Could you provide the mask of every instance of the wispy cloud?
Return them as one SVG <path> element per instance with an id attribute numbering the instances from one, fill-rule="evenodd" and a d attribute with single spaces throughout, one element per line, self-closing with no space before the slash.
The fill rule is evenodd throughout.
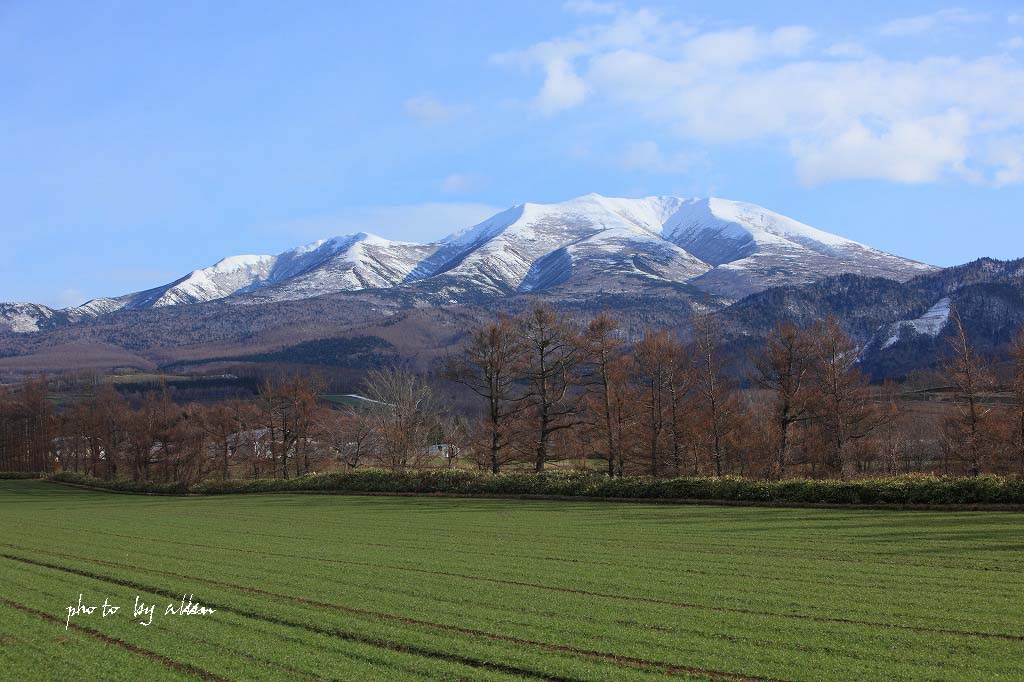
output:
<path id="1" fill-rule="evenodd" d="M 694 32 L 689 25 L 665 20 L 654 11 L 641 9 L 636 11 L 618 11 L 607 22 L 588 25 L 569 35 L 538 43 L 521 50 L 514 50 L 492 55 L 492 63 L 504 66 L 513 66 L 528 71 L 538 68 L 544 73 L 544 80 L 533 103 L 537 111 L 548 116 L 573 108 L 583 103 L 590 93 L 589 83 L 577 72 L 577 63 L 603 51 L 625 49 L 647 45 L 653 48 L 659 45 L 668 45 Z"/>
<path id="2" fill-rule="evenodd" d="M 567 0 L 563 5 L 563 9 L 567 12 L 584 15 L 611 15 L 617 13 L 620 9 L 619 3 L 609 2 L 601 2 L 594 0 Z"/>
<path id="3" fill-rule="evenodd" d="M 440 191 L 451 194 L 463 194 L 475 192 L 486 187 L 489 182 L 487 178 L 480 175 L 469 173 L 452 173 L 443 178 L 440 184 Z"/>
<path id="4" fill-rule="evenodd" d="M 913 59 L 891 59 L 852 43 L 831 43 L 804 26 L 719 28 L 707 31 L 669 20 L 648 8 L 597 18 L 567 34 L 495 56 L 494 62 L 544 74 L 533 105 L 548 116 L 583 106 L 613 105 L 624 123 L 660 126 L 666 134 L 708 145 L 762 142 L 778 145 L 792 156 L 799 179 L 809 185 L 845 179 L 880 179 L 904 183 L 923 183 L 953 176 L 971 182 L 1007 183 L 1013 179 L 1024 150 L 1009 144 L 999 156 L 988 151 L 1024 133 L 1024 66 L 1005 49 L 986 57 L 925 56 Z M 965 24 L 982 20 L 985 15 L 959 10 L 943 10 L 934 14 L 890 23 L 889 32 L 911 33 L 944 24 Z M 623 157 L 636 161 L 662 151 L 640 142 Z M 832 47 L 815 48 L 820 41 Z"/>
<path id="5" fill-rule="evenodd" d="M 879 34 L 888 37 L 906 37 L 926 34 L 945 27 L 978 23 L 990 20 L 989 14 L 971 11 L 961 8 L 946 8 L 933 13 L 901 18 L 890 21 L 880 27 Z"/>
<path id="6" fill-rule="evenodd" d="M 649 140 L 628 143 L 621 152 L 620 163 L 625 169 L 664 174 L 676 174 L 683 173 L 694 167 L 695 159 L 686 153 L 680 152 L 665 152 L 657 142 Z"/>
<path id="7" fill-rule="evenodd" d="M 845 42 L 835 43 L 824 50 L 824 54 L 828 56 L 840 58 L 860 58 L 868 56 L 870 52 L 865 46 L 857 42 L 849 41 L 843 41 Z"/>
<path id="8" fill-rule="evenodd" d="M 403 103 L 403 111 L 409 117 L 426 124 L 434 124 L 452 121 L 466 112 L 466 107 L 447 104 L 432 95 L 420 95 L 406 99 Z"/>
<path id="9" fill-rule="evenodd" d="M 80 305 L 86 301 L 86 297 L 80 290 L 73 288 L 68 288 L 61 291 L 56 298 L 57 305 L 62 308 Z"/>
<path id="10" fill-rule="evenodd" d="M 545 64 L 546 76 L 540 92 L 537 98 L 537 106 L 545 114 L 550 115 L 573 107 L 583 102 L 587 94 L 587 86 L 584 80 L 575 73 L 569 60 L 556 58 L 550 60 Z"/>

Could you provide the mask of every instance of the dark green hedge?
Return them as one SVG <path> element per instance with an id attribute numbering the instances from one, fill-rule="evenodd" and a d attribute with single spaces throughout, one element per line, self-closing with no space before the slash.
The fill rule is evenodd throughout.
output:
<path id="1" fill-rule="evenodd" d="M 118 491 L 171 494 L 220 494 L 291 491 L 325 491 L 343 493 L 369 493 L 452 494 L 494 496 L 531 496 L 722 501 L 777 504 L 958 505 L 992 504 L 997 505 L 1024 505 L 1024 480 L 998 477 L 963 478 L 915 476 L 852 481 L 818 480 L 757 481 L 732 477 L 656 479 L 647 477 L 630 477 L 611 479 L 598 473 L 517 473 L 489 475 L 457 470 L 395 472 L 378 469 L 364 469 L 352 472 L 319 474 L 290 479 L 208 481 L 190 487 L 181 483 L 161 484 L 124 481 L 105 481 L 67 472 L 51 477 L 56 481 L 89 485 Z"/>
<path id="2" fill-rule="evenodd" d="M 29 472 L 0 472 L 0 480 L 36 479 L 45 476 L 41 473 Z"/>

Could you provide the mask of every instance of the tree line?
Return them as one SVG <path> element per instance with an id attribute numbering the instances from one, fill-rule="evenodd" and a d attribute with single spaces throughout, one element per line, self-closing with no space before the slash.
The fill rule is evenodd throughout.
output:
<path id="1" fill-rule="evenodd" d="M 834 318 L 803 327 L 784 321 L 774 328 L 758 351 L 741 364 L 726 355 L 715 317 L 698 315 L 685 335 L 655 328 L 628 344 L 616 318 L 603 313 L 581 324 L 563 318 L 552 308 L 537 305 L 522 315 L 488 322 L 471 331 L 458 353 L 447 361 L 444 376 L 472 391 L 482 409 L 469 432 L 476 436 L 470 449 L 479 465 L 496 473 L 509 464 L 528 462 L 536 472 L 561 459 L 600 459 L 608 476 L 735 475 L 769 480 L 795 476 L 848 478 L 918 472 L 975 475 L 987 472 L 1024 475 L 1024 333 L 1012 347 L 1012 400 L 995 403 L 991 396 L 998 387 L 991 362 L 975 353 L 959 316 L 953 311 L 949 358 L 940 371 L 949 399 L 932 415 L 903 400 L 895 384 L 873 385 L 858 366 L 860 349 Z M 750 368 L 737 376 L 736 364 Z"/>
<path id="2" fill-rule="evenodd" d="M 992 362 L 976 353 L 957 313 L 952 311 L 949 357 L 941 369 L 943 402 L 910 403 L 895 384 L 872 385 L 858 367 L 859 348 L 833 319 L 807 327 L 781 322 L 745 362 L 727 356 L 715 317 L 699 314 L 682 333 L 650 328 L 638 339 L 627 339 L 617 319 L 606 313 L 580 321 L 540 304 L 520 314 L 487 321 L 468 331 L 458 348 L 430 375 L 397 366 L 368 372 L 357 397 L 341 408 L 322 401 L 323 381 L 309 372 L 265 378 L 254 397 L 182 405 L 174 402 L 166 389 L 151 391 L 131 402 L 108 382 L 76 400 L 54 395 L 53 382 L 41 377 L 0 393 L 0 471 L 76 471 L 107 479 L 195 482 L 211 478 L 287 478 L 317 471 L 378 466 L 396 470 L 467 465 L 496 473 L 510 469 L 542 471 L 550 467 L 599 469 L 609 476 L 709 476 L 851 478 L 919 472 L 965 475 L 991 473 L 1024 475 L 1024 333 L 1011 348 L 1009 378 L 998 384 Z"/>

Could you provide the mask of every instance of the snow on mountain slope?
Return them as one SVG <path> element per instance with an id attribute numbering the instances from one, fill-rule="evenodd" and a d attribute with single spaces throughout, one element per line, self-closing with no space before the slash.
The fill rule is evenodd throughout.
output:
<path id="1" fill-rule="evenodd" d="M 564 202 L 552 204 L 526 203 L 504 212 L 476 226 L 447 238 L 432 260 L 434 270 L 422 269 L 418 273 L 422 278 L 444 274 L 447 281 L 457 280 L 463 285 L 498 293 L 535 289 L 537 285 L 526 281 L 539 259 L 548 257 L 547 271 L 551 269 L 551 262 L 559 262 L 556 252 L 607 230 L 622 230 L 631 235 L 659 241 L 665 220 L 675 212 L 681 200 L 674 198 L 617 199 L 591 194 Z"/>
<path id="2" fill-rule="evenodd" d="M 937 302 L 921 316 L 915 319 L 899 321 L 885 326 L 877 333 L 871 345 L 877 345 L 880 350 L 884 350 L 895 345 L 908 334 L 926 335 L 933 337 L 937 337 L 949 321 L 952 303 L 950 298 L 944 297 Z"/>
<path id="3" fill-rule="evenodd" d="M 809 283 L 822 277 L 850 272 L 905 281 L 911 277 L 933 271 L 934 267 L 892 255 L 839 236 L 822 231 L 753 204 L 714 198 L 685 201 L 665 225 L 664 237 L 715 268 L 694 282 L 706 290 L 722 295 L 738 298 L 772 286 Z"/>
<path id="4" fill-rule="evenodd" d="M 291 300 L 336 292 L 378 287 L 389 287 L 401 282 L 420 261 L 433 250 L 430 246 L 391 241 L 368 233 L 360 233 L 315 242 L 275 255 L 240 255 L 226 258 L 209 267 L 198 270 L 168 285 L 115 299 L 98 299 L 80 307 L 80 311 L 96 310 L 97 315 L 120 308 L 136 309 L 198 303 L 257 292 L 242 302 Z"/>
<path id="5" fill-rule="evenodd" d="M 675 197 L 648 197 L 640 199 L 608 198 L 593 194 L 554 204 L 523 204 L 445 240 L 445 245 L 435 253 L 433 274 L 444 273 L 450 289 L 470 285 L 496 294 L 537 289 L 536 281 L 551 282 L 558 278 L 553 272 L 554 264 L 578 269 L 582 251 L 573 261 L 557 251 L 613 228 L 672 245 L 707 265 L 701 273 L 685 267 L 675 281 L 691 281 L 711 293 L 737 299 L 772 286 L 803 283 L 846 272 L 882 276 L 902 281 L 934 268 L 889 254 L 817 229 L 755 205 L 720 199 L 683 199 Z M 427 268 L 415 273 L 421 277 L 432 276 Z"/>
<path id="6" fill-rule="evenodd" d="M 67 312 L 75 319 L 94 317 L 116 311 L 124 307 L 126 303 L 126 297 L 119 298 L 99 298 L 90 300 L 82 305 L 64 309 Z"/>
<path id="7" fill-rule="evenodd" d="M 261 255 L 240 255 L 226 258 L 209 267 L 194 271 L 185 277 L 169 285 L 129 297 L 125 302 L 125 308 L 144 308 L 205 302 L 222 298 L 243 290 L 260 285 L 270 278 L 272 269 L 277 258 L 273 256 Z"/>
<path id="8" fill-rule="evenodd" d="M 713 198 L 686 201 L 665 225 L 665 237 L 709 264 L 720 265 L 745 258 L 763 249 L 806 249 L 826 255 L 833 255 L 845 248 L 866 248 L 856 242 L 825 232 L 752 204 Z"/>
<path id="9" fill-rule="evenodd" d="M 29 333 L 44 330 L 94 317 L 101 313 L 96 311 L 108 312 L 116 309 L 120 305 L 109 306 L 105 304 L 97 304 L 95 308 L 75 307 L 60 309 L 54 309 L 44 305 L 32 303 L 0 303 L 0 331 L 8 331 L 18 333 Z"/>
<path id="10" fill-rule="evenodd" d="M 520 285 L 519 291 L 526 292 L 543 290 L 558 286 L 576 291 L 585 290 L 608 292 L 622 292 L 638 288 L 656 281 L 683 283 L 708 271 L 711 267 L 678 247 L 650 234 L 640 234 L 628 228 L 610 228 L 549 253 L 535 262 Z"/>
<path id="11" fill-rule="evenodd" d="M 250 288 L 251 294 L 238 301 L 252 303 L 301 299 L 336 292 L 393 287 L 405 281 L 416 267 L 437 249 L 437 245 L 392 241 L 367 233 L 360 233 L 349 238 L 339 238 L 331 255 L 317 262 L 314 267 L 306 267 L 295 273 L 289 268 L 287 276 L 276 268 L 271 273 L 271 283 L 258 288 Z"/>
<path id="12" fill-rule="evenodd" d="M 0 305 L 0 329 L 20 333 L 27 333 L 39 331 L 42 324 L 54 317 L 55 311 L 49 307 L 38 304 L 26 303 L 5 303 Z"/>

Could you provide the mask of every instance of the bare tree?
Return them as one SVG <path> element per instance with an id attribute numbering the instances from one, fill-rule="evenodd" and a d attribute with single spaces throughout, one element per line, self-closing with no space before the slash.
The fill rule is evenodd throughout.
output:
<path id="1" fill-rule="evenodd" d="M 487 426 L 489 434 L 490 471 L 496 474 L 511 457 L 505 454 L 509 449 L 509 420 L 527 405 L 526 397 L 517 387 L 517 371 L 521 366 L 526 349 L 519 328 L 507 319 L 502 318 L 474 329 L 460 349 L 458 357 L 447 358 L 445 373 L 447 378 L 464 386 L 485 401 Z"/>
<path id="2" fill-rule="evenodd" d="M 994 379 L 990 367 L 974 350 L 962 320 L 956 308 L 952 308 L 950 316 L 954 326 L 950 344 L 951 357 L 943 364 L 943 374 L 955 390 L 954 401 L 957 411 L 943 420 L 944 431 L 951 445 L 961 453 L 971 477 L 980 475 L 985 452 L 986 427 L 991 410 L 982 400 L 983 394 L 994 386 Z"/>
<path id="3" fill-rule="evenodd" d="M 82 414 L 91 462 L 92 474 L 97 477 L 101 474 L 110 480 L 118 476 L 118 461 L 121 456 L 126 439 L 125 428 L 129 407 L 124 399 L 110 383 L 106 382 L 99 385 L 94 394 L 87 399 Z"/>
<path id="4" fill-rule="evenodd" d="M 242 401 L 233 400 L 215 404 L 207 408 L 192 406 L 191 417 L 196 427 L 206 436 L 212 447 L 219 454 L 221 477 L 227 481 L 230 477 L 230 471 L 233 458 L 240 446 L 244 420 L 240 419 L 244 409 Z"/>
<path id="5" fill-rule="evenodd" d="M 625 375 L 620 369 L 623 364 L 623 345 L 617 320 L 606 312 L 602 312 L 590 322 L 584 335 L 584 345 L 587 362 L 592 374 L 591 386 L 595 390 L 599 406 L 598 430 L 604 445 L 604 457 L 608 465 L 608 476 L 615 476 L 615 456 L 620 448 L 615 439 L 617 432 L 615 428 L 616 417 L 614 413 L 615 393 L 623 389 Z"/>
<path id="6" fill-rule="evenodd" d="M 298 373 L 287 379 L 268 379 L 261 385 L 257 402 L 262 415 L 263 426 L 267 429 L 271 454 L 279 461 L 281 477 L 289 477 L 288 465 L 290 460 L 295 460 L 296 475 L 309 471 L 309 456 L 312 438 L 315 432 L 318 413 L 318 396 L 322 389 L 322 381 L 317 377 L 304 376 Z"/>
<path id="7" fill-rule="evenodd" d="M 814 349 L 815 409 L 820 420 L 825 442 L 825 464 L 828 469 L 845 477 L 846 454 L 850 444 L 865 437 L 882 423 L 881 415 L 870 395 L 868 381 L 857 366 L 860 350 L 841 328 L 837 320 L 831 318 L 816 324 L 812 333 Z"/>
<path id="8" fill-rule="evenodd" d="M 170 400 L 165 390 L 158 392 L 151 392 L 146 395 L 138 409 L 125 412 L 124 417 L 125 438 L 123 442 L 124 452 L 134 480 L 139 481 L 152 480 L 150 465 L 163 463 L 162 475 L 165 480 L 172 480 L 171 462 L 175 436 L 175 429 L 181 418 L 181 413 Z"/>
<path id="9" fill-rule="evenodd" d="M 884 473 L 888 475 L 898 475 L 902 473 L 910 473 L 912 467 L 906 456 L 909 440 L 909 436 L 902 422 L 903 415 L 900 410 L 897 385 L 891 381 L 886 381 L 882 387 L 879 414 L 880 427 L 876 438 L 880 456 L 885 468 Z"/>
<path id="10" fill-rule="evenodd" d="M 777 325 L 769 335 L 762 354 L 754 358 L 752 379 L 755 385 L 771 393 L 773 409 L 771 415 L 777 439 L 772 473 L 779 477 L 784 477 L 792 443 L 791 432 L 792 427 L 809 419 L 811 414 L 809 399 L 811 392 L 811 374 L 813 363 L 811 338 L 805 331 L 790 321 L 786 321 Z"/>
<path id="11" fill-rule="evenodd" d="M 671 462 L 676 476 L 682 473 L 683 452 L 688 441 L 693 440 L 694 421 L 689 408 L 693 398 L 692 394 L 697 382 L 697 372 L 686 345 L 673 338 L 671 352 L 671 370 L 667 387 L 669 412 L 669 431 L 671 450 Z"/>
<path id="12" fill-rule="evenodd" d="M 438 412 L 432 389 L 421 376 L 401 367 L 370 371 L 365 380 L 366 395 L 373 401 L 367 408 L 374 425 L 377 458 L 386 466 L 394 470 L 400 470 L 419 465 L 427 458 L 431 431 L 435 424 Z"/>
<path id="13" fill-rule="evenodd" d="M 263 473 L 261 464 L 268 459 L 274 465 L 273 454 L 270 447 L 269 430 L 260 427 L 261 413 L 257 402 L 246 400 L 231 400 L 226 403 L 226 417 L 230 423 L 232 433 L 229 438 L 230 442 L 225 444 L 225 453 L 229 460 L 233 456 L 244 465 L 242 470 L 251 472 L 252 478 L 259 479 Z"/>
<path id="14" fill-rule="evenodd" d="M 1012 385 L 1014 395 L 1013 434 L 1011 441 L 1018 469 L 1018 475 L 1024 477 L 1024 329 L 1016 337 L 1011 346 L 1010 354 L 1013 368 Z"/>
<path id="15" fill-rule="evenodd" d="M 574 330 L 550 307 L 537 304 L 518 320 L 526 348 L 522 369 L 530 415 L 535 470 L 541 473 L 552 454 L 550 447 L 552 436 L 559 432 L 582 424 L 580 405 L 582 394 L 578 389 L 577 369 L 581 361 L 580 342 Z"/>
<path id="16" fill-rule="evenodd" d="M 730 438 L 738 426 L 738 415 L 740 406 L 731 382 L 726 376 L 720 350 L 720 330 L 711 315 L 703 314 L 695 317 L 695 389 L 697 394 L 698 406 L 702 413 L 710 458 L 713 463 L 716 477 L 723 475 Z"/>
<path id="17" fill-rule="evenodd" d="M 634 367 L 634 379 L 641 388 L 642 397 L 642 414 L 641 421 L 645 435 L 649 475 L 658 476 L 661 470 L 661 456 L 665 434 L 675 425 L 670 423 L 671 415 L 668 406 L 670 399 L 670 389 L 675 371 L 675 344 L 666 331 L 648 331 L 633 349 Z"/>
<path id="18" fill-rule="evenodd" d="M 344 409 L 332 412 L 325 416 L 321 427 L 325 445 L 350 469 L 356 469 L 375 449 L 375 439 L 374 418 L 367 410 L 348 407 Z"/>

